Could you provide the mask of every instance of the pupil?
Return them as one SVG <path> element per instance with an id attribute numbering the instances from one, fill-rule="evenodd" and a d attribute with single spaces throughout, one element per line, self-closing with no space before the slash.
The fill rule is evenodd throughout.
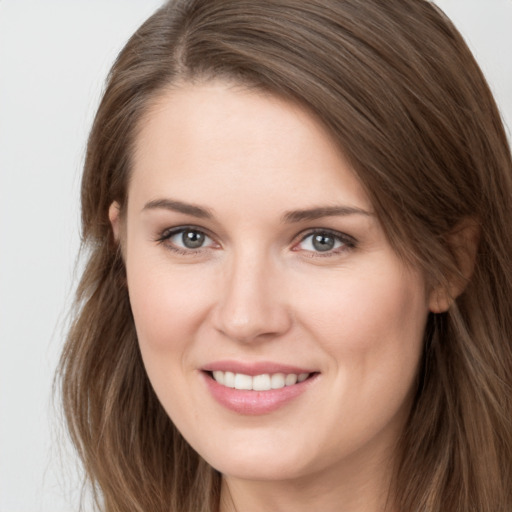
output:
<path id="1" fill-rule="evenodd" d="M 322 252 L 330 250 L 334 247 L 335 241 L 332 236 L 319 234 L 313 237 L 313 245 L 316 250 Z"/>
<path id="2" fill-rule="evenodd" d="M 194 231 L 185 231 L 182 236 L 183 243 L 185 247 L 193 249 L 201 247 L 204 243 L 205 235 L 202 233 Z"/>

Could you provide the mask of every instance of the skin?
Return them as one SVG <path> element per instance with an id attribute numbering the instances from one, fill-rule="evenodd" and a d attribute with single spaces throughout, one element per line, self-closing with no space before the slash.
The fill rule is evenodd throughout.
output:
<path id="1" fill-rule="evenodd" d="M 421 272 L 406 267 L 391 248 L 361 184 L 322 124 L 303 108 L 285 100 L 223 82 L 176 86 L 159 97 L 139 128 L 126 212 L 121 219 L 117 202 L 109 209 L 113 230 L 123 247 L 130 298 L 143 359 L 152 385 L 169 416 L 195 450 L 223 475 L 221 511 L 325 511 L 379 511 L 384 510 L 397 441 L 410 407 L 428 311 L 439 305 L 439 298 L 428 292 Z M 210 362 L 228 359 L 247 362 L 270 361 L 316 370 L 318 374 L 306 391 L 274 412 L 260 415 L 241 415 L 220 405 L 209 392 L 201 369 Z M 360 210 L 348 213 L 282 220 L 288 212 L 337 206 Z M 180 233 L 169 236 L 169 229 L 191 226 L 207 235 L 201 248 L 186 248 Z M 320 232 L 327 229 L 340 234 L 334 249 L 321 252 L 312 244 L 311 231 Z M 165 199 L 197 206 L 210 213 L 208 218 L 173 210 Z"/>

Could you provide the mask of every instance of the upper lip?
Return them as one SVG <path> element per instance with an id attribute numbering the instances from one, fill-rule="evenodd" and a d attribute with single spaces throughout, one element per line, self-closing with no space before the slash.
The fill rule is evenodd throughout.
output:
<path id="1" fill-rule="evenodd" d="M 240 361 L 227 360 L 223 361 L 216 361 L 205 365 L 200 369 L 207 372 L 220 371 L 227 371 L 252 376 L 264 374 L 274 374 L 278 373 L 289 374 L 294 374 L 313 373 L 316 371 L 307 368 L 267 361 L 255 362 L 246 362 Z"/>

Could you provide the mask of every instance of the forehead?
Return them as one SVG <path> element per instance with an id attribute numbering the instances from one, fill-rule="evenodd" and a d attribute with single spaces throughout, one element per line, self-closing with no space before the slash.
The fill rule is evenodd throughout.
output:
<path id="1" fill-rule="evenodd" d="M 319 120 L 299 105 L 263 92 L 239 87 L 223 82 L 209 82 L 198 85 L 184 85 L 167 91 L 158 98 L 141 122 L 135 146 L 133 172 L 129 193 L 130 201 L 137 196 L 154 199 L 163 195 L 185 195 L 188 201 L 209 202 L 228 196 L 235 202 L 240 197 L 242 208 L 245 200 L 254 197 L 267 200 L 286 201 L 288 207 L 302 207 L 317 203 L 328 204 L 350 203 L 354 206 L 369 206 L 367 195 L 331 135 Z"/>

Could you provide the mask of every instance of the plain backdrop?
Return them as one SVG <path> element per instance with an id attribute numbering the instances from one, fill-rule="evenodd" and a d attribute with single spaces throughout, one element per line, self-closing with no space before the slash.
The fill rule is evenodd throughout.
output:
<path id="1" fill-rule="evenodd" d="M 67 313 L 76 279 L 74 268 L 79 240 L 79 183 L 86 139 L 108 69 L 127 38 L 162 2 L 155 0 L 0 0 L 0 512 L 65 512 L 78 510 L 80 487 L 75 460 L 66 440 L 57 406 L 52 405 L 52 379 L 63 342 Z M 485 72 L 504 116 L 510 137 L 512 120 L 512 0 L 439 0 L 438 4 L 447 12 L 466 38 Z"/>

